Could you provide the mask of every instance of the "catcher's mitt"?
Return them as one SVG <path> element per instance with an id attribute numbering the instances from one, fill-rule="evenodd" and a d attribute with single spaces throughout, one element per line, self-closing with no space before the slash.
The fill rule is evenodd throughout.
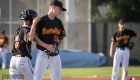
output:
<path id="1" fill-rule="evenodd" d="M 134 46 L 134 42 L 129 42 L 128 48 L 130 49 L 128 50 L 132 50 Z"/>
<path id="2" fill-rule="evenodd" d="M 48 54 L 47 55 L 51 56 L 55 56 L 59 54 L 59 49 L 58 49 L 56 44 L 54 44 L 54 47 L 52 52 L 48 51 L 46 51 L 44 52 Z"/>

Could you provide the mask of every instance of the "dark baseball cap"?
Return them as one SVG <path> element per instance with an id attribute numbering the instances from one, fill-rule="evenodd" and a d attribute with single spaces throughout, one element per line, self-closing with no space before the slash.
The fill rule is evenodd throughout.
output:
<path id="1" fill-rule="evenodd" d="M 53 0 L 50 4 L 50 5 L 54 5 L 59 7 L 62 8 L 62 11 L 66 11 L 66 10 L 63 6 L 62 2 L 58 0 Z"/>
<path id="2" fill-rule="evenodd" d="M 124 19 L 120 19 L 118 23 L 121 24 L 125 24 L 125 20 Z"/>

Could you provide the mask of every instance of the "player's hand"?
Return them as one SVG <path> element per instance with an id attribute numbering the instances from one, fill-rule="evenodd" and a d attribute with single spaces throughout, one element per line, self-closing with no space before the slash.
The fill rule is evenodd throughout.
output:
<path id="1" fill-rule="evenodd" d="M 52 44 L 48 44 L 44 47 L 49 51 L 52 52 L 54 47 Z"/>
<path id="2" fill-rule="evenodd" d="M 41 20 L 40 17 L 39 18 L 38 16 L 34 18 L 33 21 L 33 25 L 36 25 L 38 22 L 39 21 Z"/>
<path id="3" fill-rule="evenodd" d="M 110 51 L 110 57 L 113 57 L 114 56 L 112 51 L 111 53 Z"/>

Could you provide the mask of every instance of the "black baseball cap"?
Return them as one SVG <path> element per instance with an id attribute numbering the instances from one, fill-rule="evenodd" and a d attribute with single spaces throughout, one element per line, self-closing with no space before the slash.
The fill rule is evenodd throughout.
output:
<path id="1" fill-rule="evenodd" d="M 66 11 L 66 10 L 63 6 L 62 2 L 58 0 L 53 0 L 50 4 L 50 5 L 54 5 L 59 7 L 62 8 L 62 11 Z"/>
<path id="2" fill-rule="evenodd" d="M 118 23 L 121 24 L 125 24 L 125 20 L 124 19 L 120 19 Z"/>

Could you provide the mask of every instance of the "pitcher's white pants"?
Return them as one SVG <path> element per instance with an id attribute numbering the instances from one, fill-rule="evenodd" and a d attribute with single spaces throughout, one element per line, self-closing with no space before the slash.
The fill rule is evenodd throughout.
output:
<path id="1" fill-rule="evenodd" d="M 12 56 L 10 63 L 10 67 L 9 72 L 12 79 L 14 76 L 14 79 L 13 80 L 15 79 L 16 80 L 15 78 L 17 76 L 18 77 L 22 75 L 24 78 L 24 80 L 33 80 L 33 71 L 34 73 L 33 68 L 31 62 L 31 60 L 27 57 L 18 57 L 18 54 L 16 58 L 16 56 Z"/>
<path id="2" fill-rule="evenodd" d="M 113 65 L 112 76 L 112 80 L 118 80 L 118 73 L 121 61 L 122 63 L 122 71 L 123 69 L 122 76 L 122 80 L 127 80 L 128 78 L 127 79 L 128 69 L 129 62 L 130 50 L 127 48 L 126 48 L 123 50 L 119 49 L 121 48 L 116 48 L 115 54 L 114 57 Z"/>
<path id="3" fill-rule="evenodd" d="M 6 48 L 3 49 L 3 51 L 1 47 L 0 49 L 0 58 L 2 58 L 2 69 L 6 69 L 6 64 L 7 60 L 6 62 L 6 56 L 8 52 Z M 2 50 L 2 51 L 1 52 L 1 50 Z"/>
<path id="4" fill-rule="evenodd" d="M 43 75 L 46 69 L 49 68 L 50 74 L 52 80 L 61 80 L 61 63 L 60 56 L 59 55 L 51 57 L 50 55 L 48 58 L 48 54 L 47 56 L 43 51 L 39 50 L 38 49 L 38 54 L 36 60 L 35 69 L 34 73 L 33 80 L 42 80 Z"/>

